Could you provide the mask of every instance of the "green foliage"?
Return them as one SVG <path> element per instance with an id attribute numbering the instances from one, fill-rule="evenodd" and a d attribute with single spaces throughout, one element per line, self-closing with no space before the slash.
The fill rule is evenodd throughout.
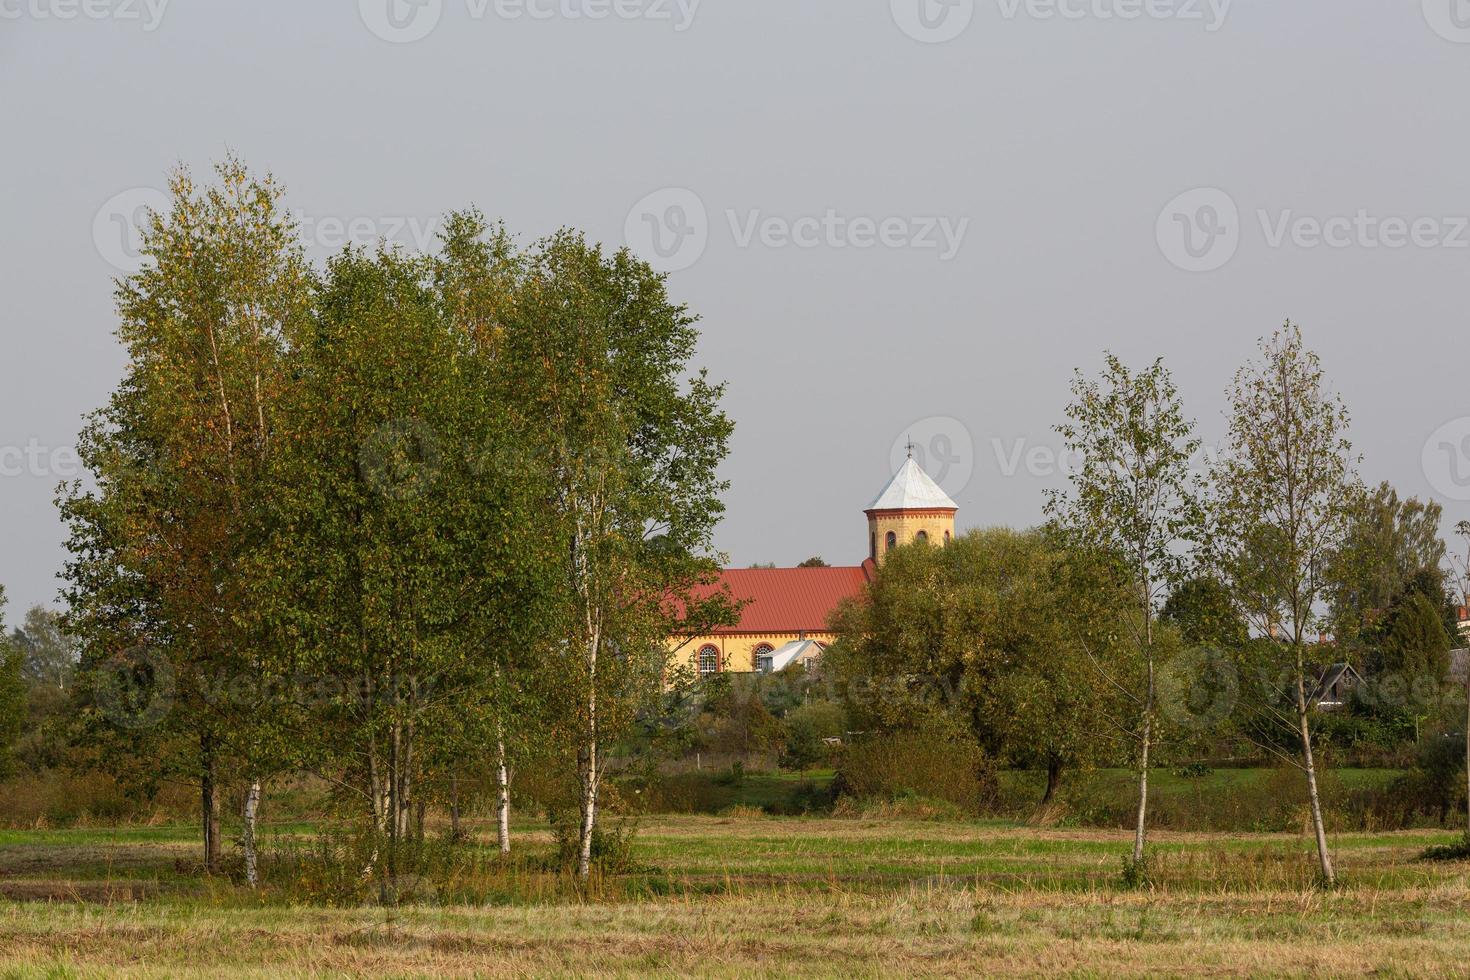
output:
<path id="1" fill-rule="evenodd" d="M 1417 592 L 1407 592 L 1399 597 L 1390 609 L 1376 640 L 1376 655 L 1369 665 L 1374 672 L 1395 673 L 1411 678 L 1429 678 L 1442 682 L 1448 675 L 1449 665 L 1450 637 L 1445 631 L 1440 610 L 1428 598 Z"/>
<path id="2" fill-rule="evenodd" d="M 1437 735 L 1423 740 L 1414 767 L 1395 781 L 1390 789 L 1393 804 L 1403 812 L 1405 821 L 1411 815 L 1433 815 L 1443 825 L 1452 811 L 1465 806 L 1465 745 L 1463 737 Z"/>
<path id="3" fill-rule="evenodd" d="M 981 815 L 994 805 L 997 789 L 997 777 L 993 760 L 972 741 L 939 731 L 910 731 L 860 737 L 845 749 L 836 783 L 838 793 L 862 801 L 939 800 L 950 804 L 969 816 Z"/>
<path id="4" fill-rule="evenodd" d="M 834 702 L 814 702 L 795 709 L 786 716 L 783 725 L 783 747 L 780 760 L 781 768 L 793 771 L 806 771 L 830 759 L 832 754 L 823 739 L 839 738 L 844 734 L 846 719 L 844 709 Z"/>
<path id="5" fill-rule="evenodd" d="M 16 769 L 15 746 L 26 722 L 27 706 L 27 694 L 24 676 L 25 652 L 22 647 L 6 638 L 3 627 L 5 600 L 4 589 L 0 586 L 0 780 L 11 776 Z"/>
<path id="6" fill-rule="evenodd" d="M 1401 501 L 1396 490 L 1385 481 L 1372 491 L 1360 494 L 1352 505 L 1342 542 L 1332 550 L 1326 569 L 1332 631 L 1340 642 L 1351 643 L 1409 588 L 1423 593 L 1438 608 L 1446 607 L 1443 568 L 1447 548 L 1439 535 L 1443 507 L 1435 501 L 1424 503 L 1413 497 Z"/>
<path id="7" fill-rule="evenodd" d="M 1126 890 L 1146 890 L 1151 887 L 1152 881 L 1149 871 L 1149 860 L 1147 856 L 1139 859 L 1128 858 L 1124 860 L 1122 870 L 1119 877 L 1119 886 Z"/>
<path id="8" fill-rule="evenodd" d="M 1108 746 L 1096 734 L 1108 729 L 1108 718 L 1120 715 L 1112 701 L 1116 690 L 1099 676 L 1098 662 L 1109 662 L 1108 647 L 1123 640 L 1134 599 L 1117 565 L 1086 549 L 1070 548 L 1044 533 L 991 530 L 963 534 L 944 548 L 900 547 L 889 554 L 864 602 L 848 605 L 837 618 L 841 640 L 827 653 L 823 668 L 841 681 L 855 730 L 887 733 L 937 726 L 964 734 L 998 760 L 1020 765 L 1081 766 L 1098 760 Z"/>
<path id="9" fill-rule="evenodd" d="M 1236 608 L 1231 592 L 1226 584 L 1213 575 L 1197 575 L 1181 582 L 1171 590 L 1161 612 L 1161 619 L 1177 628 L 1184 643 L 1191 646 L 1207 646 L 1225 650 L 1235 650 L 1245 645 L 1249 638 L 1249 629 Z"/>
<path id="10" fill-rule="evenodd" d="M 12 630 L 11 642 L 22 649 L 25 655 L 23 675 L 27 685 L 33 689 L 42 688 L 63 691 L 69 686 L 76 666 L 78 647 L 76 641 L 63 630 L 61 614 L 41 606 L 33 606 L 26 614 L 23 625 Z"/>
<path id="11" fill-rule="evenodd" d="M 636 821 L 624 820 L 608 826 L 594 826 L 591 836 L 591 860 L 593 867 L 605 874 L 626 874 L 646 869 L 634 859 L 634 847 L 638 829 Z M 555 846 L 555 869 L 569 871 L 576 868 L 580 857 L 581 830 L 575 813 L 553 813 L 550 817 L 552 838 Z"/>

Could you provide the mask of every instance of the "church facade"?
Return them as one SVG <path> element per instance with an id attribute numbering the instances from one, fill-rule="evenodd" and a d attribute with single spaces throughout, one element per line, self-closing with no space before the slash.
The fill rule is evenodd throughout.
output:
<path id="1" fill-rule="evenodd" d="M 761 568 L 725 569 L 705 595 L 726 591 L 743 605 L 739 623 L 701 635 L 670 637 L 673 665 L 689 668 L 702 677 L 724 672 L 772 672 L 795 662 L 811 664 L 835 638 L 829 619 L 843 600 L 861 596 L 889 551 L 905 543 L 924 542 L 941 547 L 953 538 L 957 506 L 910 456 L 864 512 L 867 520 L 867 556 L 860 565 L 837 567 Z"/>

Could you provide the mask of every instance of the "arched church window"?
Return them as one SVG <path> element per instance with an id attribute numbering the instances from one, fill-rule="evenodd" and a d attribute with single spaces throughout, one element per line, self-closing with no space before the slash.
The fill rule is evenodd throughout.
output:
<path id="1" fill-rule="evenodd" d="M 886 533 L 885 544 L 885 550 L 891 550 L 895 547 L 897 542 L 896 533 L 892 531 Z"/>
<path id="2" fill-rule="evenodd" d="M 916 542 L 923 544 L 928 544 L 928 536 L 926 530 L 919 530 L 916 535 Z"/>
<path id="3" fill-rule="evenodd" d="M 774 649 L 770 644 L 762 643 L 755 648 L 753 652 L 755 670 L 761 673 L 771 673 Z"/>
<path id="4" fill-rule="evenodd" d="M 944 544 L 949 544 L 951 540 L 951 531 L 946 530 L 943 536 Z"/>
<path id="5" fill-rule="evenodd" d="M 713 675 L 718 672 L 720 655 L 718 648 L 712 645 L 705 645 L 698 651 L 697 664 L 698 673 L 701 678 Z"/>

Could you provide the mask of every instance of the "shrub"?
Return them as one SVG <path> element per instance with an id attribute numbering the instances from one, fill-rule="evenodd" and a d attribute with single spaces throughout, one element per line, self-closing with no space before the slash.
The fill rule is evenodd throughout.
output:
<path id="1" fill-rule="evenodd" d="M 633 859 L 633 846 L 637 831 L 636 821 L 622 820 L 608 826 L 606 821 L 600 821 L 593 829 L 591 844 L 591 861 L 594 867 L 606 874 L 623 874 L 642 869 Z M 578 813 L 552 812 L 549 816 L 553 840 L 556 846 L 556 861 L 559 869 L 568 870 L 576 867 L 580 857 L 580 817 Z"/>
<path id="2" fill-rule="evenodd" d="M 1457 737 L 1434 736 L 1427 738 L 1421 746 L 1414 767 L 1394 782 L 1386 795 L 1385 803 L 1397 810 L 1393 815 L 1403 824 L 1411 823 L 1415 816 L 1436 816 L 1441 825 L 1446 823 L 1449 813 L 1463 807 L 1466 789 L 1463 779 L 1465 746 Z"/>
<path id="3" fill-rule="evenodd" d="M 1470 860 L 1470 831 L 1464 839 L 1453 844 L 1445 845 L 1437 845 L 1426 848 L 1422 853 L 1422 859 L 1433 861 L 1457 861 Z"/>
<path id="4" fill-rule="evenodd" d="M 837 793 L 863 800 L 895 801 L 915 798 L 947 802 L 972 815 L 982 813 L 993 806 L 996 798 L 996 776 L 993 762 L 978 746 L 958 739 L 944 739 L 916 731 L 866 737 L 847 748 L 835 785 Z"/>
<path id="5" fill-rule="evenodd" d="M 823 739 L 840 737 L 844 730 L 845 716 L 840 705 L 830 702 L 815 702 L 793 710 L 787 717 L 784 724 L 785 733 L 784 746 L 780 761 L 781 768 L 793 771 L 806 771 L 826 760 L 832 755 Z"/>

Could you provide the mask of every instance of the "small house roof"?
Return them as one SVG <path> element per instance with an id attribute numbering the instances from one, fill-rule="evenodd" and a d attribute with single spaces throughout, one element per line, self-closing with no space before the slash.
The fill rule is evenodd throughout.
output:
<path id="1" fill-rule="evenodd" d="M 771 653 L 771 672 L 778 672 L 793 663 L 809 655 L 820 655 L 825 649 L 821 644 L 813 640 L 797 640 L 786 644 Z"/>
<path id="2" fill-rule="evenodd" d="M 1324 670 L 1311 695 L 1311 700 L 1314 704 L 1323 700 L 1326 696 L 1341 680 L 1346 679 L 1356 682 L 1361 683 L 1362 677 L 1351 664 L 1343 662 L 1330 665 Z"/>

